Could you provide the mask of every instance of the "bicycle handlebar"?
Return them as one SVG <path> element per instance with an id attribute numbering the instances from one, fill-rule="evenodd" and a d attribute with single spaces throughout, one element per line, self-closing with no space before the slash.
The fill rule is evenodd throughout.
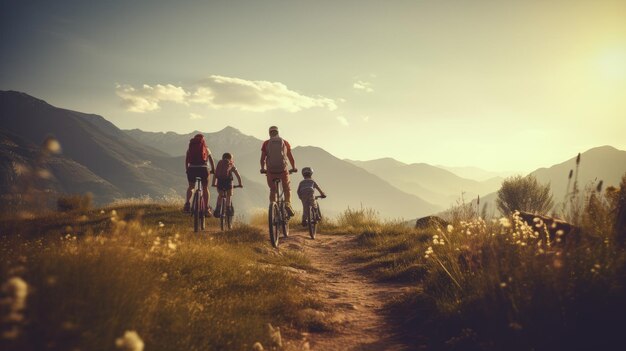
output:
<path id="1" fill-rule="evenodd" d="M 237 186 L 233 186 L 233 188 L 243 188 L 243 185 L 235 185 Z"/>
<path id="2" fill-rule="evenodd" d="M 289 174 L 296 173 L 298 172 L 298 169 L 291 169 L 287 172 L 289 172 Z M 267 170 L 263 169 L 261 169 L 260 172 L 262 174 L 267 174 Z"/>
<path id="3" fill-rule="evenodd" d="M 326 195 L 322 196 L 315 196 L 315 200 L 319 199 L 323 199 L 327 197 Z"/>

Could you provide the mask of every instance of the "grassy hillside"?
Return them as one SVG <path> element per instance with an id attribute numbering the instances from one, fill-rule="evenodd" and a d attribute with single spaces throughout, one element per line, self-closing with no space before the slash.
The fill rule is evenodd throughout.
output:
<path id="1" fill-rule="evenodd" d="M 382 223 L 365 210 L 347 213 L 345 222 L 331 231 L 342 232 L 348 230 L 360 232 L 358 249 L 353 252 L 353 259 L 368 263 L 366 269 L 381 280 L 389 280 L 419 287 L 400 300 L 388 303 L 390 319 L 398 328 L 422 343 L 426 340 L 430 350 L 590 350 L 594 349 L 613 350 L 621 349 L 626 339 L 621 329 L 626 321 L 626 176 L 623 176 L 620 189 L 610 188 L 603 192 L 588 192 L 581 199 L 580 208 L 569 208 L 569 214 L 579 213 L 573 232 L 548 235 L 548 229 L 538 218 L 530 226 L 515 216 L 486 222 L 473 212 L 446 227 L 423 230 L 411 229 L 395 223 Z"/>
<path id="2" fill-rule="evenodd" d="M 299 252 L 271 250 L 266 237 L 256 227 L 240 226 L 229 232 L 189 233 L 190 219 L 175 208 L 156 205 L 135 205 L 91 211 L 49 215 L 28 220 L 4 220 L 0 225 L 0 284 L 2 288 L 0 303 L 0 350 L 71 350 L 112 350 L 119 343 L 137 344 L 137 334 L 147 350 L 250 350 L 256 341 L 268 348 L 279 344 L 277 331 L 269 332 L 268 323 L 280 328 L 283 335 L 308 328 L 307 321 L 299 317 L 301 310 L 318 304 L 307 298 L 305 286 L 294 278 L 293 271 L 308 267 L 308 262 Z"/>

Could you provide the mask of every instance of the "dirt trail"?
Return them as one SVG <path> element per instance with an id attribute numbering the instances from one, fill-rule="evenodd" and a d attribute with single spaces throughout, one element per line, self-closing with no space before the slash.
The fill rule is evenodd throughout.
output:
<path id="1" fill-rule="evenodd" d="M 333 325 L 333 331 L 328 332 L 310 333 L 306 336 L 312 350 L 408 350 L 385 319 L 383 307 L 385 303 L 407 291 L 406 286 L 380 283 L 366 276 L 361 269 L 363 264 L 351 262 L 348 256 L 356 244 L 354 235 L 317 235 L 315 240 L 310 239 L 308 232 L 292 231 L 289 238 L 282 238 L 281 247 L 285 249 L 301 249 L 310 260 L 314 269 L 302 275 L 314 288 L 313 293 L 318 295 L 325 305 L 323 319 Z"/>

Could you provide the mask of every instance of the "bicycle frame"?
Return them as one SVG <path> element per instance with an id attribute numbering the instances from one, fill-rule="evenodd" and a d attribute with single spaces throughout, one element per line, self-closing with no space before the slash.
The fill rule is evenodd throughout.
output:
<path id="1" fill-rule="evenodd" d="M 319 196 L 315 196 L 313 204 L 309 206 L 306 210 L 308 213 L 308 223 L 306 223 L 308 227 L 311 238 L 315 239 L 316 234 L 317 230 L 317 223 L 321 221 L 321 217 L 320 208 L 319 204 L 317 200 L 325 197 Z"/>
<path id="2" fill-rule="evenodd" d="M 226 228 L 230 230 L 232 227 L 232 221 L 233 217 L 232 215 L 228 215 L 227 210 L 228 208 L 233 206 L 232 201 L 232 197 L 228 197 L 228 190 L 219 190 L 219 197 L 221 197 L 220 204 L 219 203 L 220 210 L 219 214 L 220 222 L 220 227 L 222 231 Z M 234 186 L 233 188 L 242 187 L 240 186 Z"/>
<path id="3" fill-rule="evenodd" d="M 287 211 L 284 196 L 284 190 L 281 178 L 275 178 L 273 181 L 276 188 L 276 198 L 272 198 L 268 210 L 268 221 L 270 241 L 274 247 L 278 247 L 279 237 L 280 232 L 282 231 L 284 237 L 287 237 L 289 233 L 289 220 L 290 218 Z M 289 170 L 290 174 L 298 171 L 296 170 Z M 267 173 L 263 168 L 260 173 Z"/>

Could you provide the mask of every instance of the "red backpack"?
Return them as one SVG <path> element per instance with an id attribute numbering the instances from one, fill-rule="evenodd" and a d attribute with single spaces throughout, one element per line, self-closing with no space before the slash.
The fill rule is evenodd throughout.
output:
<path id="1" fill-rule="evenodd" d="M 195 165 L 202 165 L 207 163 L 208 157 L 208 151 L 205 140 L 202 134 L 197 134 L 194 138 L 190 139 L 188 150 L 188 160 L 190 164 Z"/>
<path id="2" fill-rule="evenodd" d="M 231 173 L 234 166 L 234 164 L 231 160 L 223 159 L 218 162 L 218 163 L 215 170 L 215 176 L 219 179 L 231 179 L 232 177 Z"/>

